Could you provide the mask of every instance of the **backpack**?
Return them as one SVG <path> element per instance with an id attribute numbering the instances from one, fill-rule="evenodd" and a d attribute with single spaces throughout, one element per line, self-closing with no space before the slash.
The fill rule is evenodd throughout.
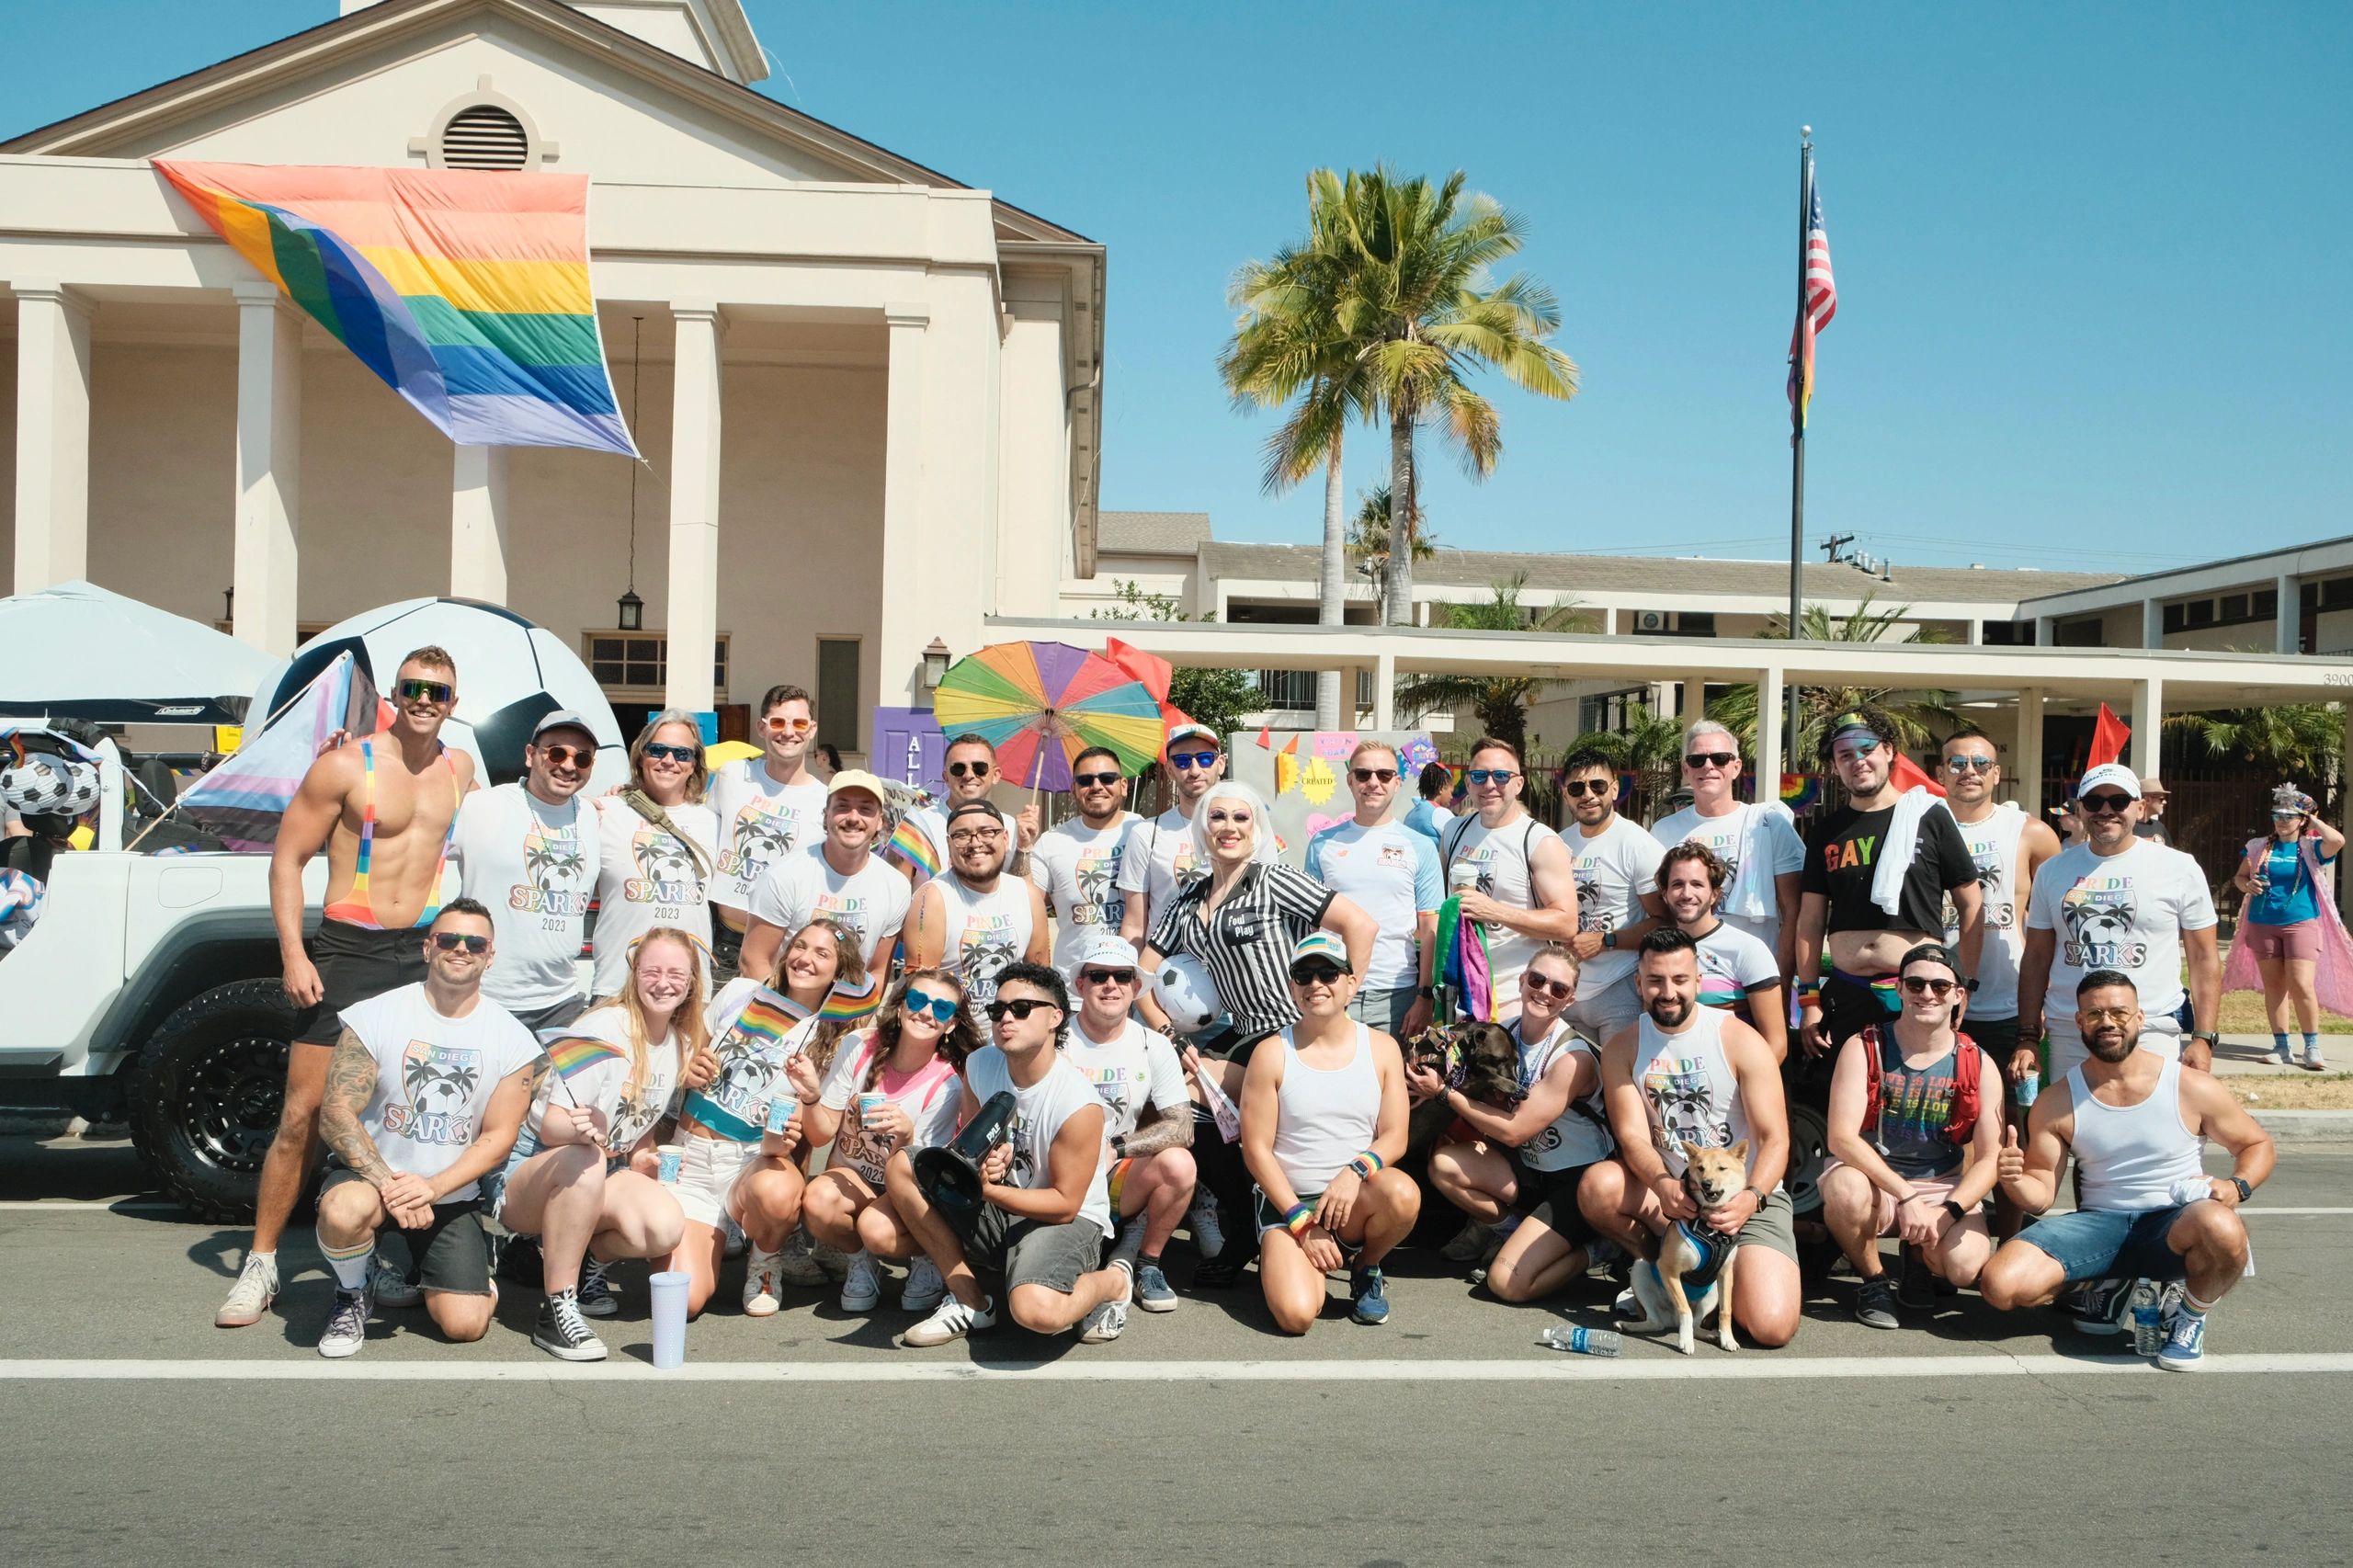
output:
<path id="1" fill-rule="evenodd" d="M 1982 1051 L 1965 1032 L 1958 1034 L 1954 1058 L 1955 1095 L 1946 1131 L 1948 1141 L 1957 1147 L 1967 1145 L 1981 1112 L 1980 1085 Z M 1870 1054 L 1867 1103 L 1859 1131 L 1876 1143 L 1881 1108 L 1881 1038 L 1877 1025 L 1863 1028 L 1858 1037 Z"/>

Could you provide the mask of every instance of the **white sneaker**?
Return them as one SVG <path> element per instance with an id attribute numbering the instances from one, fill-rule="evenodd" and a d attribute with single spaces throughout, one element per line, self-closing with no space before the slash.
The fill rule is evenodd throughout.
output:
<path id="1" fill-rule="evenodd" d="M 247 1326 L 257 1322 L 267 1312 L 279 1290 L 279 1281 L 273 1254 L 248 1254 L 224 1303 L 216 1313 L 216 1327 Z"/>
<path id="2" fill-rule="evenodd" d="M 2294 1049 L 2290 1044 L 2279 1043 L 2274 1046 L 2269 1058 L 2270 1064 L 2285 1067 L 2291 1067 L 2297 1065 Z"/>
<path id="3" fill-rule="evenodd" d="M 370 1306 L 368 1290 L 364 1286 L 356 1291 L 337 1289 L 334 1296 L 326 1326 L 317 1346 L 317 1353 L 324 1358 L 344 1358 L 355 1356 L 364 1344 L 365 1331 Z"/>
<path id="4" fill-rule="evenodd" d="M 829 1277 L 813 1254 L 810 1238 L 804 1230 L 797 1229 L 788 1238 L 776 1261 L 776 1276 L 781 1283 L 803 1289 L 822 1289 L 830 1282 Z"/>
<path id="5" fill-rule="evenodd" d="M 946 1293 L 944 1279 L 938 1267 L 926 1255 L 918 1254 L 911 1262 L 900 1301 L 901 1309 L 914 1312 L 926 1312 L 936 1307 Z"/>
<path id="6" fill-rule="evenodd" d="M 1199 1191 L 1188 1211 L 1188 1223 L 1198 1250 L 1204 1260 L 1221 1256 L 1225 1251 L 1226 1242 L 1218 1218 L 1215 1196 L 1205 1189 Z"/>
<path id="7" fill-rule="evenodd" d="M 1109 1342 L 1120 1337 L 1126 1324 L 1129 1309 L 1128 1303 L 1123 1301 L 1107 1301 L 1097 1305 L 1085 1319 L 1079 1337 L 1082 1343 L 1094 1344 Z"/>
<path id="8" fill-rule="evenodd" d="M 371 1256 L 369 1288 L 374 1301 L 377 1306 L 397 1309 L 415 1308 L 423 1303 L 423 1293 L 421 1288 L 409 1282 L 405 1272 L 380 1249 Z"/>
<path id="9" fill-rule="evenodd" d="M 994 1327 L 993 1300 L 979 1307 L 969 1307 L 951 1295 L 945 1298 L 932 1313 L 905 1332 L 900 1341 L 904 1346 L 926 1347 L 947 1344 L 972 1333 Z"/>
<path id="10" fill-rule="evenodd" d="M 1441 1248 L 1441 1256 L 1449 1262 L 1476 1264 L 1488 1255 L 1488 1249 L 1495 1239 L 1495 1230 L 1483 1222 L 1473 1220 L 1468 1222 L 1458 1234 Z"/>
<path id="11" fill-rule="evenodd" d="M 2324 1071 L 2326 1064 L 2317 1040 L 2304 1047 L 2301 1064 L 2304 1069 L 2313 1071 Z"/>
<path id="12" fill-rule="evenodd" d="M 840 1291 L 839 1304 L 842 1311 L 850 1313 L 870 1312 L 879 1306 L 881 1297 L 881 1278 L 879 1265 L 870 1254 L 862 1250 L 850 1256 L 848 1269 Z"/>
<path id="13" fill-rule="evenodd" d="M 775 1314 L 780 1308 L 780 1284 L 777 1277 L 778 1253 L 767 1252 L 755 1245 L 749 1251 L 742 1298 L 744 1313 L 748 1317 L 764 1317 Z"/>

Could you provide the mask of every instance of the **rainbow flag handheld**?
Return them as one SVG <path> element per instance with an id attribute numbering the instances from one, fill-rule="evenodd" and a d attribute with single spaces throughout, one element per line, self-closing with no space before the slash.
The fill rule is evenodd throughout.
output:
<path id="1" fill-rule="evenodd" d="M 914 884 L 917 887 L 938 874 L 939 863 L 937 850 L 920 826 L 910 818 L 902 822 L 882 851 L 883 858 L 911 873 Z"/>
<path id="2" fill-rule="evenodd" d="M 213 231 L 453 441 L 466 445 L 567 447 L 639 455 L 620 414 L 598 330 L 589 277 L 586 176 L 542 173 L 250 165 L 155 160 L 155 167 Z"/>
<path id="3" fill-rule="evenodd" d="M 809 1010 L 785 995 L 763 985 L 755 990 L 736 1020 L 733 1031 L 745 1038 L 747 1048 L 756 1051 L 779 1041 L 795 1026 L 809 1017 Z"/>
<path id="4" fill-rule="evenodd" d="M 627 1060 L 622 1051 L 608 1042 L 595 1038 L 574 1035 L 563 1035 L 542 1043 L 551 1067 L 561 1076 L 569 1079 L 603 1062 Z"/>
<path id="5" fill-rule="evenodd" d="M 869 1017 L 880 1009 L 883 989 L 879 976 L 870 974 L 861 983 L 836 981 L 817 1016 L 823 1021 L 845 1021 Z"/>

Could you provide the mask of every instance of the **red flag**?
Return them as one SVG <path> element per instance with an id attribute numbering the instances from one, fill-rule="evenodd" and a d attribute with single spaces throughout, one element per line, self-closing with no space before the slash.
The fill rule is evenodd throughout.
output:
<path id="1" fill-rule="evenodd" d="M 2118 761 L 2122 755 L 2131 736 L 2131 730 L 2102 701 L 2090 746 L 2088 768 Z"/>
<path id="2" fill-rule="evenodd" d="M 1893 782 L 1899 790 L 1907 790 L 1916 786 L 1924 786 L 1938 797 L 1944 797 L 1947 792 L 1936 779 L 1905 754 L 1897 751 L 1892 770 Z"/>
<path id="3" fill-rule="evenodd" d="M 1145 687 L 1157 703 L 1166 705 L 1173 677 L 1173 667 L 1169 662 L 1113 638 L 1106 641 L 1106 657 L 1115 665 Z"/>
<path id="4" fill-rule="evenodd" d="M 1271 750 L 1271 733 L 1270 722 L 1262 723 L 1262 729 L 1256 739 L 1256 744 L 1263 749 Z"/>
<path id="5" fill-rule="evenodd" d="M 1298 753 L 1300 736 L 1295 733 L 1282 749 L 1282 754 L 1295 756 Z"/>

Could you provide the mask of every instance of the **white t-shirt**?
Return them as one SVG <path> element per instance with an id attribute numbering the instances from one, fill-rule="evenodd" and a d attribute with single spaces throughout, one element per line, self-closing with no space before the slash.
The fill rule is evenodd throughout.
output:
<path id="1" fill-rule="evenodd" d="M 1183 886 L 1206 870 L 1201 865 L 1189 815 L 1174 806 L 1155 817 L 1139 822 L 1131 829 L 1115 884 L 1122 893 L 1142 896 L 1146 902 L 1145 931 L 1148 937 Z"/>
<path id="2" fill-rule="evenodd" d="M 906 1112 L 915 1127 L 910 1150 L 938 1146 L 954 1136 L 961 1109 L 959 1079 L 950 1064 L 937 1055 L 912 1074 L 902 1076 L 886 1067 L 871 1090 L 863 1086 L 879 1040 L 870 1030 L 842 1041 L 820 1096 L 820 1105 L 844 1113 L 830 1150 L 829 1165 L 855 1169 L 878 1192 L 881 1189 L 888 1160 L 900 1146 L 892 1137 L 865 1131 L 850 1106 L 857 1095 L 878 1092 Z"/>
<path id="3" fill-rule="evenodd" d="M 619 798 L 608 797 L 599 803 L 597 829 L 601 851 L 597 881 L 599 910 L 594 935 L 594 995 L 617 996 L 627 983 L 630 945 L 657 926 L 682 929 L 699 941 L 698 959 L 708 983 L 710 915 L 707 901 L 711 881 L 698 874 L 696 860 L 680 838 L 652 824 Z M 704 867 L 714 863 L 717 839 L 716 816 L 707 805 L 681 803 L 666 810 L 671 822 L 700 850 Z"/>
<path id="4" fill-rule="evenodd" d="M 1781 983 L 1777 958 L 1762 941 L 1729 919 L 1721 918 L 1713 929 L 1697 941 L 1699 1005 L 1724 1009 L 1745 1021 L 1753 1021 L 1746 996 L 1752 989 Z"/>
<path id="5" fill-rule="evenodd" d="M 597 1061 L 567 1077 L 551 1071 L 535 1095 L 516 1148 L 526 1154 L 543 1146 L 540 1134 L 542 1116 L 551 1104 L 601 1112 L 608 1119 L 607 1152 L 614 1156 L 627 1153 L 668 1112 L 680 1078 L 681 1064 L 676 1033 L 649 1044 L 642 1082 L 634 1095 L 628 1091 L 630 1020 L 625 1008 L 616 1003 L 592 1009 L 564 1032 L 604 1040 L 624 1053 L 620 1058 Z"/>
<path id="6" fill-rule="evenodd" d="M 483 996 L 514 1011 L 536 1012 L 579 994 L 577 961 L 585 935 L 588 908 L 598 880 L 599 852 L 594 812 L 577 795 L 555 806 L 538 800 L 519 781 L 475 791 L 460 806 L 449 854 L 460 868 L 461 893 L 485 904 L 492 914 L 496 953 L 483 981 Z"/>
<path id="7" fill-rule="evenodd" d="M 1012 1165 L 1006 1185 L 1029 1190 L 1052 1185 L 1050 1153 L 1053 1141 L 1070 1117 L 1085 1108 L 1101 1106 L 1094 1088 L 1072 1063 L 1057 1055 L 1040 1081 L 1026 1089 L 1014 1085 L 1005 1053 L 993 1044 L 975 1052 L 966 1062 L 965 1081 L 975 1100 L 984 1105 L 995 1094 L 1011 1090 L 1017 1101 L 1011 1133 Z M 1108 1135 L 1098 1141 L 1096 1165 L 1077 1217 L 1094 1221 L 1107 1235 L 1111 1228 L 1106 1179 L 1111 1159 Z"/>
<path id="8" fill-rule="evenodd" d="M 870 968 L 878 971 L 904 923 L 913 892 L 905 876 L 882 859 L 867 854 L 855 872 L 845 875 L 833 869 L 821 846 L 785 856 L 773 862 L 752 892 L 748 909 L 752 915 L 781 927 L 788 936 L 820 915 L 843 924 L 855 933 Z"/>
<path id="9" fill-rule="evenodd" d="M 1560 836 L 1550 826 L 1525 815 L 1491 831 L 1480 817 L 1472 813 L 1446 825 L 1439 844 L 1442 870 L 1449 873 L 1456 864 L 1467 864 L 1477 869 L 1477 891 L 1505 904 L 1531 911 L 1537 904 L 1533 885 L 1532 860 L 1541 843 Z M 1493 991 L 1500 1007 L 1514 1007 L 1518 1004 L 1519 977 L 1543 942 L 1497 925 L 1485 929 Z"/>
<path id="10" fill-rule="evenodd" d="M 707 798 L 716 816 L 722 846 L 710 890 L 710 902 L 739 915 L 749 908 L 755 888 L 771 863 L 794 850 L 817 844 L 823 838 L 826 785 L 813 780 L 790 786 L 777 782 L 767 771 L 765 757 L 746 757 L 726 765 L 711 776 Z"/>
<path id="11" fill-rule="evenodd" d="M 2181 934 L 2215 926 L 2218 919 L 2203 872 L 2192 857 L 2148 839 L 2133 838 L 2121 853 L 2102 858 L 2086 843 L 2067 848 L 2040 867 L 2034 880 L 2027 923 L 2028 929 L 2054 931 L 2056 938 L 2045 1007 L 2046 1024 L 2073 1037 L 2075 989 L 2085 972 L 2097 969 L 2119 970 L 2133 980 L 2143 1014 L 2152 1019 L 2174 1014 L 2183 1001 Z"/>
<path id="12" fill-rule="evenodd" d="M 1437 912 L 1446 894 L 1434 841 L 1393 820 L 1367 827 L 1351 819 L 1319 832 L 1310 839 L 1305 857 L 1305 872 L 1369 913 L 1376 921 L 1376 936 L 1362 983 L 1364 989 L 1386 990 L 1419 984 L 1417 916 Z"/>
<path id="13" fill-rule="evenodd" d="M 341 1009 L 341 1024 L 358 1037 L 379 1065 L 378 1085 L 361 1122 L 378 1152 L 392 1170 L 430 1179 L 443 1172 L 476 1140 L 482 1115 L 501 1081 L 540 1055 L 540 1042 L 506 1009 L 483 997 L 464 1017 L 447 1018 L 433 1008 L 421 982 L 395 989 Z M 442 1197 L 441 1203 L 460 1202 L 478 1195 L 474 1182 Z"/>
<path id="14" fill-rule="evenodd" d="M 1641 899 L 1657 892 L 1657 871 L 1665 849 L 1654 835 L 1614 812 L 1608 824 L 1597 835 L 1586 837 L 1581 826 L 1574 824 L 1560 836 L 1570 852 L 1578 888 L 1579 931 L 1605 933 L 1623 929 L 1648 918 Z M 1631 974 L 1639 956 L 1631 948 L 1601 950 L 1581 961 L 1579 975 L 1580 994 L 1590 994 Z"/>
<path id="15" fill-rule="evenodd" d="M 1042 833 L 1029 853 L 1029 878 L 1048 898 L 1055 919 L 1054 966 L 1066 971 L 1087 936 L 1100 930 L 1118 935 L 1126 902 L 1117 884 L 1131 824 L 1141 820 L 1136 813 L 1123 812 L 1110 825 L 1097 830 L 1074 818 Z"/>
<path id="16" fill-rule="evenodd" d="M 1969 1003 L 1970 1017 L 1995 1019 L 2013 1018 L 2017 1010 L 2018 971 L 2024 939 L 2018 889 L 2014 885 L 2026 815 L 2021 807 L 2004 802 L 1975 824 L 1956 822 L 1979 873 L 1984 937 L 1977 975 L 1979 988 Z M 1959 918 L 1949 892 L 1945 898 L 1945 940 L 1958 944 Z"/>
<path id="17" fill-rule="evenodd" d="M 968 1006 L 978 1012 L 995 997 L 997 973 L 1009 965 L 1022 960 L 1031 942 L 1035 915 L 1029 883 L 1010 875 L 1000 875 L 995 889 L 984 893 L 972 889 L 952 871 L 933 880 L 926 888 L 937 888 L 947 927 L 938 964 L 963 979 Z"/>
<path id="18" fill-rule="evenodd" d="M 1124 1137 L 1136 1130 L 1146 1104 L 1156 1108 L 1162 1119 L 1190 1115 L 1188 1087 L 1175 1048 L 1167 1037 L 1130 1017 L 1111 1042 L 1098 1042 L 1088 1035 L 1083 1024 L 1074 1019 L 1063 1050 L 1066 1060 L 1090 1083 L 1106 1108 L 1106 1138 Z"/>
<path id="19" fill-rule="evenodd" d="M 1557 1020 L 1552 1031 L 1533 1045 L 1525 1040 L 1516 1020 L 1510 1030 L 1519 1052 L 1520 1090 L 1526 1095 L 1566 1057 L 1581 1052 L 1595 1062 L 1593 1087 L 1582 1101 L 1571 1100 L 1560 1117 L 1518 1147 L 1519 1157 L 1530 1169 L 1549 1171 L 1578 1168 L 1608 1156 L 1615 1150 L 1603 1107 L 1597 1053 L 1563 1020 Z"/>
<path id="20" fill-rule="evenodd" d="M 739 978 L 724 986 L 705 1011 L 713 1051 L 720 1062 L 719 1074 L 705 1087 L 685 1091 L 681 1110 L 722 1138 L 737 1142 L 756 1142 L 765 1131 L 771 1090 L 784 1083 L 783 1064 L 806 1050 L 821 1021 L 813 1016 L 770 1025 L 775 1002 L 749 1023 L 744 1018 L 748 1006 L 764 987 L 754 979 Z"/>
<path id="21" fill-rule="evenodd" d="M 1664 847 L 1688 841 L 1699 843 L 1727 865 L 1727 895 L 1738 875 L 1743 835 L 1747 831 L 1751 854 L 1763 854 L 1773 877 L 1800 874 L 1804 868 L 1804 844 L 1792 821 L 1773 804 L 1736 803 L 1734 810 L 1719 816 L 1702 816 L 1693 805 L 1660 820 L 1651 831 Z M 1777 904 L 1768 896 L 1771 914 L 1751 917 L 1719 909 L 1723 918 L 1759 938 L 1769 951 L 1778 953 L 1780 925 Z M 1745 826 L 1750 813 L 1759 813 L 1752 832 Z"/>

